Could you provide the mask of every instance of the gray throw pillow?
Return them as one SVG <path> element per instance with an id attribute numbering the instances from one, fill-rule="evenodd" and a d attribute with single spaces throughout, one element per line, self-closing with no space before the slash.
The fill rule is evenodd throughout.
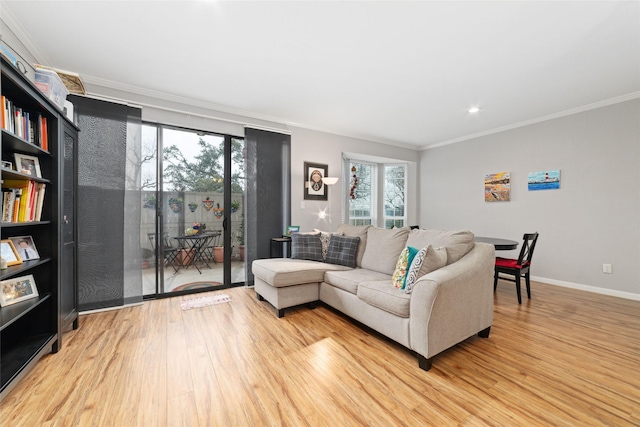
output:
<path id="1" fill-rule="evenodd" d="M 319 234 L 306 234 L 294 233 L 290 236 L 292 240 L 291 245 L 292 252 L 291 259 L 299 259 L 317 261 L 322 261 L 322 245 Z"/>
<path id="2" fill-rule="evenodd" d="M 356 259 L 360 237 L 353 237 L 333 235 L 330 240 L 326 258 L 327 263 L 335 264 L 355 268 L 356 266 Z"/>

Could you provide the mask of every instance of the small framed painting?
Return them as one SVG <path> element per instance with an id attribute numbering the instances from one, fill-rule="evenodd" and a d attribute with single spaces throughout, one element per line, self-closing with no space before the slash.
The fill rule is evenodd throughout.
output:
<path id="1" fill-rule="evenodd" d="M 546 171 L 532 172 L 528 174 L 528 191 L 534 191 L 540 190 L 559 189 L 560 187 L 560 170 L 550 170 Z"/>
<path id="2" fill-rule="evenodd" d="M 2 281 L 0 283 L 0 306 L 3 307 L 39 296 L 38 292 L 33 274 L 32 275 L 24 276 Z"/>
<path id="3" fill-rule="evenodd" d="M 328 165 L 304 162 L 304 200 L 315 200 L 328 201 L 328 186 L 323 181 L 328 173 Z"/>
<path id="4" fill-rule="evenodd" d="M 287 229 L 286 234 L 287 236 L 291 236 L 291 234 L 299 232 L 300 228 L 300 226 L 288 226 Z"/>
<path id="5" fill-rule="evenodd" d="M 485 202 L 489 202 L 510 201 L 510 172 L 498 172 L 500 173 L 489 174 L 485 175 L 484 184 L 484 190 Z"/>

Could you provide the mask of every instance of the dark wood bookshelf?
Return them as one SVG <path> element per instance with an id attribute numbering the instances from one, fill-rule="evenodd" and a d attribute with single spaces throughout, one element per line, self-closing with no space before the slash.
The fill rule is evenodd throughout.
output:
<path id="1" fill-rule="evenodd" d="M 8 116 L 4 121 L 6 127 L 1 130 L 0 156 L 3 162 L 12 162 L 13 168 L 1 167 L 0 172 L 4 185 L 5 181 L 31 181 L 46 185 L 40 221 L 0 222 L 1 240 L 23 236 L 31 236 L 39 254 L 39 259 L 29 260 L 0 271 L 0 278 L 2 282 L 32 275 L 38 291 L 38 296 L 13 304 L 0 307 L 0 401 L 9 394 L 17 382 L 26 375 L 44 354 L 57 352 L 61 347 L 64 328 L 70 323 L 77 328 L 77 308 L 75 290 L 75 274 L 62 273 L 63 265 L 69 265 L 69 261 L 63 253 L 62 233 L 65 226 L 63 211 L 63 195 L 66 174 L 72 174 L 75 183 L 75 170 L 64 170 L 64 148 L 69 139 L 77 143 L 78 128 L 12 64 L 2 57 L 0 70 L 2 96 L 9 100 L 15 109 L 21 108 L 16 117 L 22 117 L 32 123 L 24 127 L 35 135 L 36 128 L 39 132 L 32 142 L 18 135 L 20 131 L 12 132 L 7 124 Z M 38 157 L 42 177 L 33 176 L 16 170 L 15 153 Z M 46 118 L 46 150 L 41 147 L 45 127 L 36 122 L 40 116 Z M 70 264 L 75 268 L 75 260 Z"/>

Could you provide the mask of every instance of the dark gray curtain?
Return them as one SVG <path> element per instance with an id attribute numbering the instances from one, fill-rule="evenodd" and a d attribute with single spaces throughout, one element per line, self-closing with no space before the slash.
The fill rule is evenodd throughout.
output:
<path id="1" fill-rule="evenodd" d="M 136 177 L 139 172 L 139 164 L 135 165 L 140 153 L 141 110 L 124 105 L 71 95 L 68 99 L 73 103 L 80 132 L 78 143 L 78 295 L 79 311 L 85 311 L 123 305 L 142 301 L 142 284 L 140 264 L 140 189 Z"/>
<path id="2" fill-rule="evenodd" d="M 281 237 L 290 223 L 291 212 L 290 191 L 291 186 L 290 159 L 291 136 L 288 135 L 250 128 L 245 128 L 246 164 L 246 198 L 245 203 L 246 209 L 245 228 L 246 242 L 245 246 L 246 274 L 245 285 L 253 285 L 254 279 L 251 269 L 251 264 L 254 259 L 268 258 L 270 251 L 270 237 Z"/>

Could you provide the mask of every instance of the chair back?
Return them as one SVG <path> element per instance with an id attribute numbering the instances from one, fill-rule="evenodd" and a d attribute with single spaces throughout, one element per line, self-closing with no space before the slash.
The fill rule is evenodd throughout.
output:
<path id="1" fill-rule="evenodd" d="M 532 258 L 537 240 L 538 236 L 537 231 L 536 233 L 524 234 L 523 239 L 523 243 L 518 259 L 518 265 L 524 266 L 531 263 Z"/>

